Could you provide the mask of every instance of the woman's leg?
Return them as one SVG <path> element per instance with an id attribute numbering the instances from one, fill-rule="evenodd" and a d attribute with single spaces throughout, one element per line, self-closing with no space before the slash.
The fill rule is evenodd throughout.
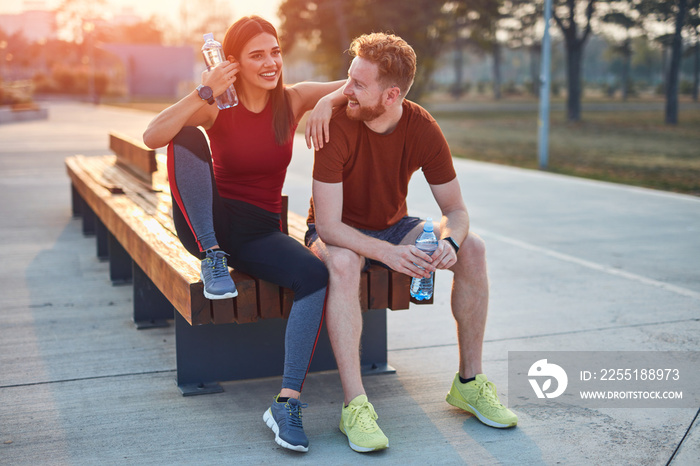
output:
<path id="1" fill-rule="evenodd" d="M 322 321 L 328 275 L 325 265 L 305 247 L 291 237 L 280 232 L 247 242 L 239 247 L 231 261 L 235 268 L 259 278 L 293 290 L 295 295 L 287 326 L 285 338 L 285 358 L 282 388 L 284 398 L 284 388 L 297 393 L 301 392 L 317 341 Z"/>
<path id="2" fill-rule="evenodd" d="M 215 232 L 215 220 L 225 215 L 221 200 L 218 195 L 214 178 L 209 146 L 202 132 L 194 127 L 184 127 L 168 146 L 168 173 L 172 196 L 173 217 L 178 236 L 182 243 L 189 252 L 202 260 L 202 269 L 201 276 L 204 283 L 204 295 L 210 299 L 223 299 L 235 297 L 238 293 L 228 271 L 226 252 L 220 251 Z M 216 232 L 226 228 L 226 222 L 217 222 Z"/>

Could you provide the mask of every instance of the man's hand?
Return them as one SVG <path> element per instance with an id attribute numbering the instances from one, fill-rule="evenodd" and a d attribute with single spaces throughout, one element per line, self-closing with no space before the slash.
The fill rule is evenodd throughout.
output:
<path id="1" fill-rule="evenodd" d="M 429 277 L 430 273 L 435 271 L 431 256 L 423 252 L 414 245 L 391 245 L 383 255 L 378 259 L 392 269 L 415 278 L 425 278 Z"/>
<path id="2" fill-rule="evenodd" d="M 432 265 L 437 269 L 450 269 L 458 260 L 456 251 L 449 242 L 443 240 L 439 240 L 438 247 L 432 256 Z"/>

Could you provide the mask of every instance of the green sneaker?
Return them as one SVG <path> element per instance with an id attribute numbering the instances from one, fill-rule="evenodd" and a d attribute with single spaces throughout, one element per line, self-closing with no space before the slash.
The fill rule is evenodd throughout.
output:
<path id="1" fill-rule="evenodd" d="M 495 385 L 491 382 L 489 382 L 484 374 L 478 374 L 475 380 L 462 385 L 459 379 L 459 372 L 455 377 L 450 390 L 446 397 L 446 401 L 453 406 L 460 408 L 473 414 L 483 423 L 489 426 L 497 428 L 506 428 L 515 426 L 517 423 L 517 416 L 512 412 L 501 404 L 498 398 Z"/>
<path id="2" fill-rule="evenodd" d="M 343 407 L 341 416 L 340 429 L 348 438 L 349 445 L 354 450 L 358 452 L 367 452 L 384 449 L 389 446 L 389 441 L 375 421 L 378 417 L 372 405 L 368 400 L 366 395 L 360 395 L 351 401 L 348 407 Z"/>

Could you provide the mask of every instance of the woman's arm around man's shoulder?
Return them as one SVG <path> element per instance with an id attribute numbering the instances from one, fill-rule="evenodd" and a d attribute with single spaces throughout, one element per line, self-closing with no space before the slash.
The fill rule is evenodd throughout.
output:
<path id="1" fill-rule="evenodd" d="M 325 83 L 315 82 L 302 82 L 288 88 L 290 99 L 296 122 L 300 120 L 304 113 L 313 109 L 306 125 L 306 141 L 309 148 L 313 146 L 317 149 L 322 147 L 324 141 L 328 143 L 329 137 L 328 127 L 333 107 L 340 105 L 346 100 L 342 92 L 346 80 Z"/>

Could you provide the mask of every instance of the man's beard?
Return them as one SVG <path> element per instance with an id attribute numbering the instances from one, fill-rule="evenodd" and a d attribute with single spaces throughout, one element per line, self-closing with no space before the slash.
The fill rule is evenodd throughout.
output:
<path id="1" fill-rule="evenodd" d="M 346 109 L 346 113 L 348 117 L 352 120 L 361 121 L 371 121 L 381 116 L 386 112 L 386 108 L 380 103 L 382 102 L 377 102 L 377 104 L 371 107 L 364 106 L 360 105 L 359 108 L 352 109 L 348 106 Z"/>

